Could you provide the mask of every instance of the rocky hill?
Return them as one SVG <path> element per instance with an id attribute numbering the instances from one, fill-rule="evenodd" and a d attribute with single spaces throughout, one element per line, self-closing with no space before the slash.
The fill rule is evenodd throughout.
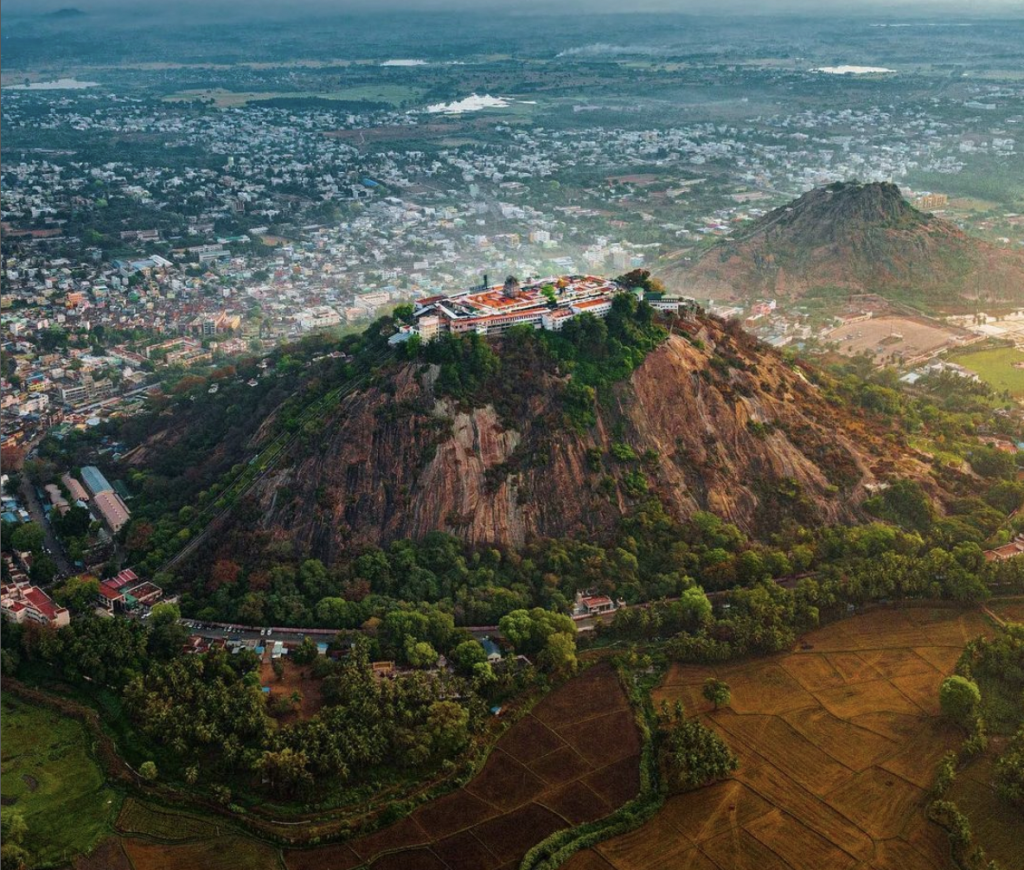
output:
<path id="1" fill-rule="evenodd" d="M 952 308 L 974 299 L 1018 304 L 1024 300 L 1024 252 L 1001 249 L 968 236 L 952 223 L 914 209 L 891 183 L 838 183 L 810 191 L 789 205 L 774 210 L 711 249 L 691 267 L 670 270 L 667 278 L 695 295 L 741 299 L 764 295 L 791 296 L 832 291 L 870 292 L 896 299 Z"/>
<path id="2" fill-rule="evenodd" d="M 304 551 L 330 562 L 349 550 L 442 529 L 472 542 L 517 546 L 536 536 L 586 535 L 599 540 L 610 535 L 617 519 L 653 490 L 679 518 L 705 508 L 754 533 L 775 529 L 787 515 L 804 525 L 856 519 L 869 482 L 893 472 L 924 479 L 925 465 L 883 441 L 881 434 L 827 401 L 802 373 L 740 331 L 708 319 L 695 325 L 687 338 L 675 333 L 596 405 L 595 425 L 572 426 L 564 416 L 565 379 L 541 372 L 510 426 L 493 404 L 462 406 L 439 392 L 438 367 L 405 362 L 370 389 L 352 395 L 324 425 L 313 447 L 294 463 L 262 481 L 245 513 L 260 544 L 292 540 Z"/>

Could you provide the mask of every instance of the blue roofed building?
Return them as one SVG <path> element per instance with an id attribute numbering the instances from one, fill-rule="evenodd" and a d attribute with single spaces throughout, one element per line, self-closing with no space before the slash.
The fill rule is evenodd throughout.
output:
<path id="1" fill-rule="evenodd" d="M 81 477 L 86 486 L 93 496 L 106 491 L 112 491 L 112 487 L 100 470 L 94 466 L 84 466 L 81 470 Z"/>
<path id="2" fill-rule="evenodd" d="M 487 656 L 487 660 L 492 663 L 496 662 L 501 660 L 502 656 L 501 648 L 493 641 L 488 637 L 484 637 L 479 641 Z"/>

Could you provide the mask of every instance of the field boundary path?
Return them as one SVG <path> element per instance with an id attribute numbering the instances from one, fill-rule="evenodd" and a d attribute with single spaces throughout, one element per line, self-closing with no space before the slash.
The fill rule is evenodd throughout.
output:
<path id="1" fill-rule="evenodd" d="M 661 810 L 640 828 L 580 852 L 564 865 L 567 870 L 657 870 L 669 866 L 722 870 L 755 867 L 765 870 L 857 870 L 868 867 L 899 867 L 903 870 L 951 870 L 948 835 L 924 814 L 939 758 L 963 738 L 940 714 L 938 692 L 942 679 L 952 672 L 968 640 L 995 632 L 985 608 L 918 607 L 877 609 L 809 632 L 798 649 L 771 657 L 713 665 L 673 664 L 653 696 L 654 703 L 681 701 L 688 714 L 713 725 L 740 758 L 740 767 L 732 777 L 696 791 L 670 796 Z M 733 694 L 729 706 L 716 709 L 701 694 L 708 677 L 726 680 Z"/>

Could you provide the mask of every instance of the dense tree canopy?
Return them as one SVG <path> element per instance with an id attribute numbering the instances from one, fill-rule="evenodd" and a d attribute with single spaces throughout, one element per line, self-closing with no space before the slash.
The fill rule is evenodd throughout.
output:
<path id="1" fill-rule="evenodd" d="M 684 790 L 694 789 L 726 777 L 739 766 L 738 760 L 725 743 L 714 731 L 695 718 L 689 720 L 678 707 L 671 716 L 664 716 L 667 732 L 663 746 L 664 760 L 669 784 L 673 789 Z"/>

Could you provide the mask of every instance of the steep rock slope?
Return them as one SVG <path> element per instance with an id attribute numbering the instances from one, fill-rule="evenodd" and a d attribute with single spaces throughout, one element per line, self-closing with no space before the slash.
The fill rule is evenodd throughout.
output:
<path id="1" fill-rule="evenodd" d="M 895 185 L 886 183 L 840 183 L 810 191 L 789 205 L 774 210 L 713 248 L 692 267 L 670 270 L 667 276 L 696 294 L 745 298 L 755 295 L 799 295 L 816 290 L 839 289 L 854 292 L 871 292 L 946 306 L 977 298 L 1017 303 L 1024 300 L 1024 253 L 998 248 L 964 234 L 957 226 L 933 215 L 919 212 L 906 202 Z"/>
<path id="2" fill-rule="evenodd" d="M 385 383 L 351 397 L 324 428 L 313 450 L 263 483 L 255 496 L 264 535 L 290 541 L 329 561 L 349 549 L 444 530 L 472 542 L 518 546 L 536 536 L 590 535 L 599 540 L 609 535 L 617 519 L 648 491 L 654 491 L 680 518 L 706 508 L 754 533 L 769 531 L 788 515 L 805 524 L 855 519 L 868 482 L 892 471 L 923 478 L 925 468 L 912 456 L 896 452 L 874 431 L 830 405 L 800 372 L 741 333 L 709 319 L 692 339 L 674 335 L 599 403 L 596 425 L 581 432 L 564 423 L 560 406 L 561 381 L 551 375 L 516 429 L 503 424 L 493 407 L 460 408 L 435 392 L 432 369 L 405 364 Z"/>

